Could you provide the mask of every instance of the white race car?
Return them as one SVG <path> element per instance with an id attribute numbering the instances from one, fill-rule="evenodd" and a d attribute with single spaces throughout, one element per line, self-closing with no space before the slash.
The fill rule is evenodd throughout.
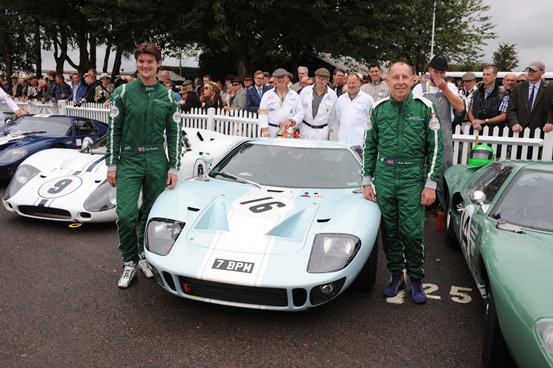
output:
<path id="1" fill-rule="evenodd" d="M 106 139 L 105 136 L 94 143 L 85 144 L 82 150 L 58 149 L 49 149 L 32 155 L 20 164 L 5 192 L 3 199 L 4 206 L 10 211 L 22 216 L 49 220 L 75 222 L 112 222 L 116 220 L 116 191 L 106 180 L 106 166 L 104 160 Z M 201 175 L 206 171 L 207 166 L 202 159 L 202 154 L 209 153 L 215 162 L 245 138 L 225 135 L 211 131 L 185 128 L 185 142 L 180 173 L 181 180 Z"/>

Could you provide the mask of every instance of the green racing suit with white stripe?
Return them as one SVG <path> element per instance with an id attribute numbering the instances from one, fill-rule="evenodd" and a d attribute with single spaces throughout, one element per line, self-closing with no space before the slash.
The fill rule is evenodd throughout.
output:
<path id="1" fill-rule="evenodd" d="M 407 274 L 412 278 L 421 280 L 424 276 L 424 208 L 421 203 L 421 194 L 424 187 L 435 189 L 440 176 L 443 153 L 442 134 L 434 103 L 422 97 L 416 98 L 410 93 L 407 99 L 401 102 L 390 97 L 379 101 L 372 106 L 365 137 L 363 171 L 363 186 L 374 184 L 377 199 L 382 215 L 381 228 L 383 245 L 389 271 L 395 273 L 407 268 Z"/>
<path id="2" fill-rule="evenodd" d="M 158 82 L 152 86 L 143 85 L 139 79 L 116 88 L 110 99 L 111 107 L 108 122 L 108 130 L 105 161 L 109 171 L 116 170 L 117 222 L 119 241 L 119 248 L 124 262 L 137 261 L 138 255 L 144 251 L 144 231 L 148 215 L 155 200 L 166 186 L 168 173 L 178 175 L 182 151 L 182 122 L 178 107 L 176 94 Z M 138 204 L 141 191 L 142 191 L 142 207 L 138 209 Z M 139 222 L 140 227 L 137 235 L 136 226 Z M 167 155 L 165 151 L 165 136 Z"/>

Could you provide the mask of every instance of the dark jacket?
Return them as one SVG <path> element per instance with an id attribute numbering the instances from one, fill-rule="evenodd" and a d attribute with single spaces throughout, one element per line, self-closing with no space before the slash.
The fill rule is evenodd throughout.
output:
<path id="1" fill-rule="evenodd" d="M 553 97 L 553 85 L 542 79 L 539 89 L 535 95 L 532 113 L 528 114 L 529 82 L 525 81 L 516 85 L 513 89 L 510 96 L 508 112 L 508 123 L 511 129 L 515 124 L 519 124 L 524 128 L 530 127 L 533 130 L 537 128 L 543 129 L 543 126 L 547 123 L 553 123 L 553 106 L 551 106 L 551 101 Z"/>
<path id="2" fill-rule="evenodd" d="M 192 108 L 197 108 L 201 107 L 201 104 L 198 97 L 194 91 L 191 91 L 187 93 L 186 98 L 184 104 L 181 105 L 181 111 L 185 112 L 186 113 L 190 112 Z"/>
<path id="3" fill-rule="evenodd" d="M 483 84 L 473 93 L 473 97 L 472 112 L 473 116 L 477 119 L 482 119 L 491 118 L 499 115 L 500 113 L 499 109 L 505 93 L 501 86 L 496 82 L 494 88 L 487 98 L 485 98 L 485 85 Z"/>

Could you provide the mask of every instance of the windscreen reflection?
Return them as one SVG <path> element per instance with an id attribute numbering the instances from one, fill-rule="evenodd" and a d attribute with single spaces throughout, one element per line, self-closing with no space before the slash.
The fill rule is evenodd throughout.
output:
<path id="1" fill-rule="evenodd" d="M 293 147 L 288 147 L 245 142 L 233 151 L 217 165 L 213 168 L 214 172 L 221 171 L 268 186 L 295 188 L 319 188 L 323 189 L 342 188 L 356 188 L 361 186 L 361 166 L 359 162 L 349 150 L 345 149 Z M 218 179 L 227 180 L 218 175 Z"/>
<path id="2" fill-rule="evenodd" d="M 551 188 L 553 188 L 553 172 L 525 169 L 517 175 L 505 190 L 501 197 L 500 201 L 494 210 L 492 216 L 497 219 L 501 219 L 507 222 L 521 226 L 540 230 L 553 231 L 553 197 L 551 194 Z"/>

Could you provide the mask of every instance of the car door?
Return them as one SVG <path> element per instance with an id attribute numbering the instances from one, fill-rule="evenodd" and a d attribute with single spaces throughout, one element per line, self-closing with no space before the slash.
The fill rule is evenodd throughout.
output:
<path id="1" fill-rule="evenodd" d="M 460 246 L 470 270 L 474 277 L 479 281 L 480 269 L 479 255 L 480 253 L 480 237 L 485 226 L 485 222 L 491 206 L 512 171 L 512 167 L 497 163 L 495 163 L 483 168 L 468 185 L 464 194 L 464 208 L 458 209 L 462 211 L 459 229 Z"/>

